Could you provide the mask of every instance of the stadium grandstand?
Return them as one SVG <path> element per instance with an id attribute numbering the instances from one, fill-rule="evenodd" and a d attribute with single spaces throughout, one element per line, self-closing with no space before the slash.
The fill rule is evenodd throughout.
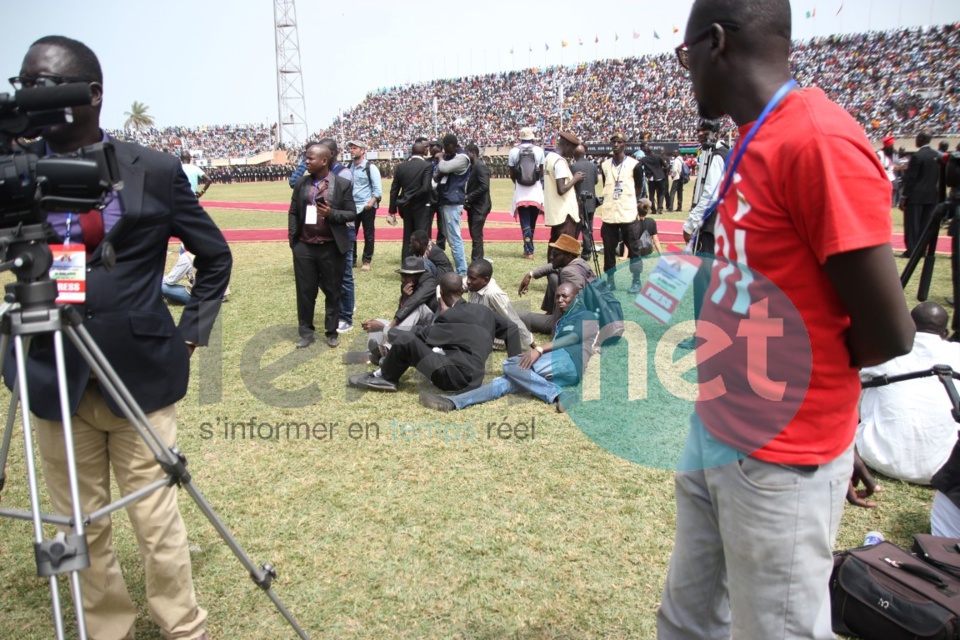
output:
<path id="1" fill-rule="evenodd" d="M 584 140 L 603 140 L 613 131 L 624 131 L 633 139 L 688 140 L 695 128 L 697 113 L 688 79 L 672 53 L 596 61 L 573 66 L 539 68 L 441 80 L 376 90 L 312 138 L 364 139 L 370 148 L 395 157 L 405 155 L 413 138 L 454 131 L 464 141 L 474 141 L 482 147 L 509 147 L 515 143 L 518 129 L 525 126 L 534 127 L 545 142 L 557 134 L 561 119 L 559 96 L 563 86 L 563 127 L 576 132 Z M 888 135 L 911 137 L 923 127 L 936 137 L 960 134 L 960 67 L 955 63 L 960 52 L 960 23 L 948 25 L 830 36 L 794 42 L 792 66 L 800 85 L 818 86 L 853 114 L 873 140 Z M 183 148 L 203 158 L 247 157 L 276 148 L 272 129 L 265 125 L 215 125 L 202 127 L 111 131 L 114 136 L 177 154 Z M 434 124 L 433 97 L 437 97 L 436 130 Z M 290 150 L 290 162 L 297 150 Z"/>

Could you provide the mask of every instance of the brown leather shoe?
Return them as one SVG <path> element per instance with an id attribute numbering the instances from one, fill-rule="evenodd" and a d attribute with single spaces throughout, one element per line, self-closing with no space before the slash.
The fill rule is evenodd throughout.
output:
<path id="1" fill-rule="evenodd" d="M 366 262 L 362 264 L 361 269 L 363 271 L 369 271 L 371 267 L 370 263 L 366 263 Z"/>

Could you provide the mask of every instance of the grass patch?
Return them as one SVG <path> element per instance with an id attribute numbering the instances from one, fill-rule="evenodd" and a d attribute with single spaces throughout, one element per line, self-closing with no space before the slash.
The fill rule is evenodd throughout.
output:
<path id="1" fill-rule="evenodd" d="M 352 345 L 363 347 L 359 329 L 345 335 L 339 350 L 320 345 L 295 353 L 296 321 L 291 254 L 285 243 L 241 243 L 233 246 L 235 261 L 231 299 L 222 312 L 223 341 L 194 356 L 190 391 L 179 407 L 179 445 L 190 459 L 194 480 L 256 562 L 272 561 L 281 575 L 274 589 L 314 638 L 654 638 L 654 618 L 671 550 L 675 520 L 672 473 L 635 466 L 598 448 L 565 416 L 535 400 L 515 396 L 450 415 L 422 410 L 415 396 L 422 383 L 413 371 L 404 377 L 399 394 L 364 393 L 345 387 L 345 377 L 366 367 L 342 365 L 339 357 Z M 277 638 L 294 636 L 183 491 L 180 504 L 190 532 L 196 589 L 209 613 L 214 638 Z M 0 625 L 4 637 L 47 639 L 52 636 L 47 582 L 36 578 L 30 524 L 0 518 Z M 888 480 L 876 511 L 847 508 L 837 547 L 859 546 L 866 531 L 877 529 L 902 546 L 928 527 L 931 490 Z M 378 243 L 371 272 L 356 272 L 358 290 L 356 320 L 389 315 L 398 295 L 399 243 Z M 160 638 L 146 613 L 143 579 L 135 539 L 126 517 L 114 518 L 116 545 L 132 595 L 141 607 L 137 638 Z M 290 188 L 280 183 L 213 186 L 205 200 L 285 202 Z M 497 281 L 513 293 L 530 264 L 518 258 L 518 243 L 488 243 Z M 4 506 L 28 505 L 20 428 L 16 428 L 3 498 Z M 284 216 L 259 212 L 216 212 L 218 223 L 244 218 L 264 224 Z M 535 426 L 534 437 L 501 439 L 490 425 Z M 936 268 L 932 298 L 940 301 L 950 288 L 946 262 L 941 260 Z M 539 308 L 542 281 L 516 305 Z M 289 423 L 312 425 L 310 439 L 286 431 Z M 488 376 L 499 374 L 502 351 L 488 361 Z M 277 406 L 281 398 L 306 397 L 303 406 Z M 509 209 L 500 189 L 493 209 Z M 220 376 L 208 368 L 217 358 L 223 364 Z M 264 368 L 282 359 L 282 374 Z"/>

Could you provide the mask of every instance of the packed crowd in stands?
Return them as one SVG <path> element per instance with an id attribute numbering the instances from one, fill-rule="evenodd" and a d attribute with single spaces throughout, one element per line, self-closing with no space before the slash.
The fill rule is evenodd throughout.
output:
<path id="1" fill-rule="evenodd" d="M 361 137 L 373 148 L 405 151 L 412 139 L 433 129 L 433 96 L 437 98 L 438 130 L 455 132 L 463 140 L 472 140 L 483 146 L 510 146 L 516 142 L 516 132 L 523 126 L 534 127 L 545 141 L 555 136 L 560 119 L 558 94 L 561 83 L 564 91 L 563 127 L 588 140 L 604 139 L 611 131 L 623 130 L 636 140 L 645 131 L 654 139 L 685 139 L 695 128 L 697 114 L 686 73 L 680 69 L 672 53 L 587 63 L 574 67 L 554 67 L 435 81 L 376 91 L 343 116 L 342 131 L 346 138 Z M 960 131 L 960 69 L 955 62 L 960 46 L 960 23 L 942 26 L 824 37 L 794 44 L 792 66 L 801 85 L 817 85 L 854 115 L 872 138 L 889 134 L 910 136 L 923 127 L 938 135 Z M 316 137 L 339 136 L 342 122 L 336 118 L 329 128 L 318 132 Z"/>
<path id="2" fill-rule="evenodd" d="M 271 128 L 263 124 L 247 124 L 245 125 L 214 125 L 194 127 L 179 127 L 151 128 L 139 130 L 129 129 L 111 131 L 107 132 L 119 139 L 139 144 L 170 153 L 177 154 L 186 149 L 197 158 L 237 158 L 248 157 L 274 148 L 275 135 Z"/>
<path id="3" fill-rule="evenodd" d="M 442 80 L 375 91 L 341 117 L 314 136 L 365 140 L 371 149 L 391 150 L 404 157 L 412 140 L 433 131 L 433 97 L 437 98 L 438 131 L 455 133 L 463 141 L 474 141 L 481 146 L 513 146 L 520 127 L 533 127 L 544 141 L 552 140 L 560 124 L 558 97 L 561 85 L 564 93 L 563 128 L 575 131 L 582 140 L 604 140 L 612 131 L 623 131 L 632 139 L 677 140 L 690 138 L 698 117 L 686 73 L 678 65 L 673 53 L 584 63 L 574 67 L 554 67 Z M 818 86 L 853 114 L 872 139 L 887 135 L 912 136 L 923 127 L 936 136 L 960 131 L 960 67 L 955 62 L 960 51 L 960 23 L 950 25 L 824 37 L 795 43 L 791 62 L 800 85 Z M 110 131 L 116 137 L 172 153 L 186 149 L 199 158 L 248 157 L 274 148 L 275 136 L 268 125 L 253 124 Z M 298 151 L 290 149 L 290 162 L 295 160 Z"/>

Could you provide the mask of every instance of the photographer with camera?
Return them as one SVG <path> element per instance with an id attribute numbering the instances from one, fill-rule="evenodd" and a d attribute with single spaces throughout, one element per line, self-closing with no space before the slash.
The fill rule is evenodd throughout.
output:
<path id="1" fill-rule="evenodd" d="M 78 82 L 90 84 L 91 104 L 72 108 L 72 122 L 50 126 L 37 133 L 44 139 L 22 150 L 39 155 L 70 154 L 101 141 L 113 144 L 124 188 L 109 195 L 106 208 L 81 215 L 51 212 L 46 219 L 65 244 L 85 244 L 87 249 L 86 300 L 78 309 L 90 334 L 166 444 L 173 445 L 176 438 L 175 403 L 186 394 L 192 350 L 207 342 L 230 276 L 232 257 L 221 232 L 200 206 L 176 157 L 110 138 L 100 128 L 99 120 L 103 97 L 103 76 L 97 56 L 83 43 L 60 36 L 47 36 L 32 43 L 13 86 L 28 88 Z M 65 344 L 67 386 L 82 513 L 89 514 L 110 502 L 110 467 L 123 496 L 168 477 L 145 442 L 111 399 L 104 396 L 88 365 L 72 343 Z M 178 509 L 176 487 L 167 486 L 125 507 L 137 534 L 144 571 L 149 613 L 166 638 L 206 638 L 206 611 L 198 606 L 193 588 L 186 530 Z M 110 518 L 99 518 L 86 527 L 90 567 L 79 572 L 88 635 L 92 638 L 132 638 L 137 613 L 114 555 Z M 35 415 L 36 437 L 51 504 L 57 513 L 72 514 L 64 433 L 57 396 L 58 390 L 53 343 L 46 335 L 32 340 L 26 366 L 30 404 Z M 194 257 L 199 276 L 177 327 L 159 295 L 170 236 L 178 236 Z M 15 358 L 8 352 L 4 366 L 5 383 L 12 389 L 15 375 Z M 109 257 L 108 244 L 115 248 L 115 265 L 111 270 Z"/>
<path id="2" fill-rule="evenodd" d="M 577 195 L 580 217 L 580 232 L 583 239 L 581 259 L 588 260 L 594 249 L 593 228 L 594 215 L 598 204 L 596 193 L 596 187 L 598 179 L 598 172 L 597 165 L 592 161 L 585 158 L 586 149 L 584 144 L 578 144 L 573 152 L 574 162 L 571 166 L 571 170 L 575 173 L 582 173 L 584 177 L 583 182 L 579 185 Z"/>

